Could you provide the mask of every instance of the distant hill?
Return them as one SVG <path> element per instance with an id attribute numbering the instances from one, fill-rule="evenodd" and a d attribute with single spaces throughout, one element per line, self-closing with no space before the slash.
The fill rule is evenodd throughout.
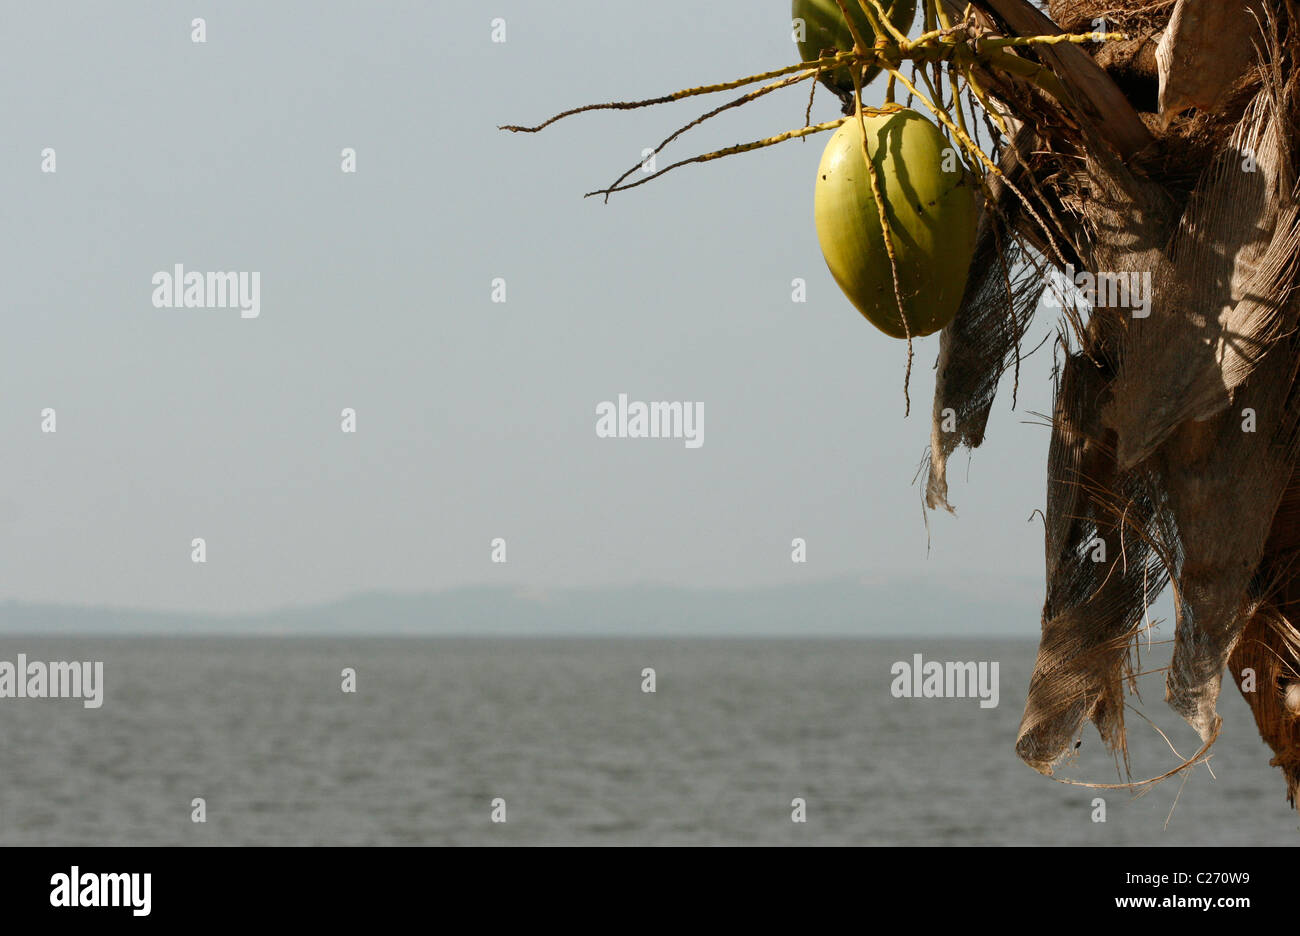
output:
<path id="1" fill-rule="evenodd" d="M 543 589 L 501 586 L 466 587 L 424 594 L 364 593 L 322 605 L 293 607 L 257 614 L 219 615 L 9 602 L 0 603 L 0 635 L 200 635 L 263 635 L 652 636 L 1037 636 L 1041 598 L 1026 581 L 1010 583 L 1003 594 L 992 598 L 973 589 L 932 583 L 833 581 L 746 589 L 693 589 L 651 585 L 586 589 Z"/>

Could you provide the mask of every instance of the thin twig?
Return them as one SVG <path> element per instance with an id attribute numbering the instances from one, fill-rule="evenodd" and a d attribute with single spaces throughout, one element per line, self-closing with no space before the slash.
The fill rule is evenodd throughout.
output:
<path id="1" fill-rule="evenodd" d="M 586 193 L 583 197 L 590 197 L 628 190 L 647 183 L 677 168 L 690 164 L 706 162 L 774 145 L 813 134 L 836 129 L 848 121 L 850 117 L 845 117 L 808 127 L 788 131 L 765 139 L 737 145 L 676 162 L 665 168 L 650 174 L 643 179 L 624 185 L 615 186 Z"/>

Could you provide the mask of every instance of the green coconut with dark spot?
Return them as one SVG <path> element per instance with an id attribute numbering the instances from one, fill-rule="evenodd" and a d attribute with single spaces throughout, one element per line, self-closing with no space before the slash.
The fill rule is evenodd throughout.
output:
<path id="1" fill-rule="evenodd" d="M 854 45 L 852 33 L 836 0 L 792 0 L 792 17 L 796 38 L 803 36 L 797 43 L 802 62 L 814 61 L 830 50 L 849 51 Z M 906 35 L 915 17 L 917 0 L 885 0 L 881 5 L 888 11 L 890 20 L 898 30 Z M 822 75 L 822 82 L 839 95 L 852 94 L 854 86 L 849 68 L 843 67 Z M 845 5 L 865 42 L 873 45 L 877 36 L 857 0 L 845 0 Z M 865 71 L 864 86 L 880 73 L 878 68 L 872 68 Z"/>
<path id="2" fill-rule="evenodd" d="M 940 128 L 912 109 L 903 109 L 893 114 L 864 117 L 868 148 L 879 179 L 896 257 L 902 305 L 900 312 L 880 218 L 863 154 L 861 130 L 857 118 L 850 119 L 835 132 L 822 155 L 815 190 L 815 220 L 821 249 L 836 283 L 862 315 L 887 335 L 898 338 L 926 336 L 943 328 L 953 320 L 962 299 L 975 247 L 978 214 L 977 185 Z"/>

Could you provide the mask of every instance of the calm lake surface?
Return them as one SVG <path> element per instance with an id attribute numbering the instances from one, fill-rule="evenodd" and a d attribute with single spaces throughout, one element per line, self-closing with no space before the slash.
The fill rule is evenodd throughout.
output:
<path id="1" fill-rule="evenodd" d="M 1167 781 L 1143 796 L 1059 784 L 1021 764 L 1012 750 L 1036 646 L 1019 641 L 204 638 L 0 639 L 0 659 L 103 660 L 104 705 L 91 711 L 75 700 L 0 700 L 0 844 L 529 844 L 1087 844 L 1300 844 L 1297 816 L 1286 804 L 1284 784 L 1235 689 L 1226 685 L 1221 708 L 1226 723 L 1210 765 Z M 974 699 L 913 700 L 892 698 L 890 666 L 919 652 L 927 660 L 1000 662 L 1000 705 L 986 710 Z M 1160 774 L 1178 762 L 1158 734 L 1134 715 L 1128 719 L 1134 778 Z M 1200 745 L 1164 703 L 1161 679 L 1143 679 L 1144 708 L 1185 756 Z M 1058 776 L 1093 782 L 1116 782 L 1116 767 L 1090 726 L 1076 761 Z M 341 692 L 343 668 L 356 670 L 356 693 Z M 206 823 L 190 821 L 195 797 L 206 800 Z M 806 801 L 806 823 L 791 822 L 793 799 Z M 655 669 L 656 693 L 642 692 L 642 670 Z M 505 800 L 506 823 L 492 822 L 493 799 Z M 1091 821 L 1098 796 L 1105 798 L 1107 822 Z"/>

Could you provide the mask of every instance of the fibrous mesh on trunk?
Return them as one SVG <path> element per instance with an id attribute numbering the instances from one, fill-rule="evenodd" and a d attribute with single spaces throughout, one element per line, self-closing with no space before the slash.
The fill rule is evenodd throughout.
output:
<path id="1" fill-rule="evenodd" d="M 1293 623 L 1300 608 L 1300 483 L 1297 479 L 1297 280 L 1300 263 L 1300 210 L 1295 169 L 1300 127 L 1295 63 L 1299 20 L 1294 0 L 1171 0 L 1164 2 L 1053 0 L 1049 10 L 1062 28 L 1077 32 L 1101 21 L 1131 38 L 1097 56 L 1151 134 L 1151 144 L 1127 156 L 1106 118 L 1081 107 L 1019 109 L 1025 126 L 1003 157 L 1053 210 L 1055 249 L 1034 254 L 1056 268 L 1065 255 L 1097 284 L 1135 274 L 1150 278 L 1150 307 L 1097 292 L 1085 325 L 1075 315 L 1063 333 L 1066 356 L 1056 388 L 1048 466 L 1045 544 L 1047 588 L 1039 653 L 1016 747 L 1022 759 L 1048 774 L 1072 748 L 1083 723 L 1091 719 L 1117 755 L 1126 757 L 1122 700 L 1149 602 L 1172 580 L 1178 621 L 1166 700 L 1207 740 L 1218 732 L 1217 700 L 1225 667 L 1231 670 L 1285 774 L 1293 803 L 1300 775 L 1300 634 Z M 975 269 L 964 307 L 943 337 L 935 401 L 928 502 L 947 507 L 944 465 L 958 444 L 979 446 L 998 378 L 1016 350 L 992 324 L 1000 319 L 1026 326 L 1025 291 L 992 290 L 988 274 Z M 999 203 L 984 223 L 1014 245 L 1042 235 L 1014 205 Z M 1011 32 L 1033 16 L 1021 0 L 977 2 Z M 1096 81 L 1082 66 L 1074 87 Z"/>

